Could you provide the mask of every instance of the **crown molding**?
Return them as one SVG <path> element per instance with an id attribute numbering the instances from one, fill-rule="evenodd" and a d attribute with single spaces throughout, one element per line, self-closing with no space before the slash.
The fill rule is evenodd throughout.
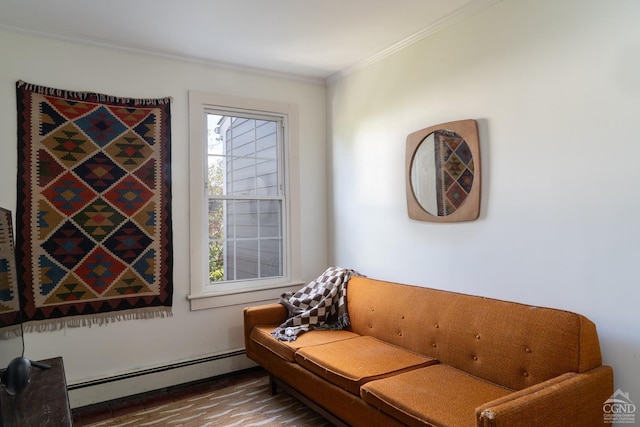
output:
<path id="1" fill-rule="evenodd" d="M 140 55 L 150 56 L 185 62 L 193 63 L 225 71 L 239 72 L 264 77 L 280 78 L 299 81 L 324 86 L 326 82 L 324 78 L 318 77 L 312 77 L 254 67 L 246 66 L 219 61 L 215 61 L 194 56 L 185 55 L 181 55 L 165 51 L 146 49 L 114 43 L 98 39 L 68 35 L 54 32 L 50 32 L 21 27 L 4 23 L 0 21 L 0 30 L 27 34 L 40 37 L 73 43 L 108 49 Z"/>
<path id="2" fill-rule="evenodd" d="M 445 28 L 461 20 L 477 13 L 501 1 L 502 0 L 475 0 L 439 20 L 431 25 L 366 59 L 326 77 L 312 77 L 296 74 L 211 60 L 199 57 L 187 55 L 182 55 L 166 51 L 147 49 L 110 42 L 103 40 L 45 31 L 36 29 L 20 27 L 0 21 L 0 30 L 23 33 L 46 38 L 103 48 L 140 55 L 145 55 L 198 64 L 224 71 L 238 72 L 265 77 L 281 78 L 315 84 L 323 86 L 337 81 L 364 69 L 419 41 L 424 39 Z"/>
<path id="3" fill-rule="evenodd" d="M 368 67 L 419 41 L 420 41 L 461 20 L 477 13 L 494 5 L 503 0 L 476 0 L 460 8 L 429 26 L 393 45 L 364 60 L 342 70 L 329 76 L 325 79 L 327 83 L 334 83 L 344 78 Z"/>

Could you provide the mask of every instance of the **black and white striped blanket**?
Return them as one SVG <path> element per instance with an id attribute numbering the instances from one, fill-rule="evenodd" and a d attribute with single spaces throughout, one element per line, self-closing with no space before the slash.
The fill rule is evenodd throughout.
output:
<path id="1" fill-rule="evenodd" d="M 350 325 L 347 309 L 347 282 L 351 276 L 360 276 L 354 270 L 335 267 L 330 267 L 320 276 L 295 293 L 290 292 L 282 294 L 279 302 L 287 308 L 289 318 L 272 332 L 273 336 L 280 340 L 287 341 L 295 341 L 299 334 L 314 329 L 344 329 Z"/>

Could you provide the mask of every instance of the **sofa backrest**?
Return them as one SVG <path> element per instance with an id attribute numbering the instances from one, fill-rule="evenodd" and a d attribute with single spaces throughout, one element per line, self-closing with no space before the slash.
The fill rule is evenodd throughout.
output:
<path id="1" fill-rule="evenodd" d="M 427 288 L 387 282 L 361 277 L 351 277 L 347 287 L 347 302 L 352 331 L 362 335 L 370 335 L 399 346 L 431 357 L 470 374 L 513 390 L 519 390 L 568 372 L 583 372 L 602 365 L 599 343 L 595 325 L 584 316 L 566 311 L 539 307 Z"/>

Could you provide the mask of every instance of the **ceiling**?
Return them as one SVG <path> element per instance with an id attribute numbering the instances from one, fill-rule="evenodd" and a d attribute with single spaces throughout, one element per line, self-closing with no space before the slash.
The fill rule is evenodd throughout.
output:
<path id="1" fill-rule="evenodd" d="M 325 79 L 361 66 L 401 46 L 426 36 L 449 24 L 489 6 L 499 0 L 110 0 L 0 0 L 0 28 L 34 33 L 53 38 L 167 56 L 219 65 L 257 69 L 315 79 Z"/>

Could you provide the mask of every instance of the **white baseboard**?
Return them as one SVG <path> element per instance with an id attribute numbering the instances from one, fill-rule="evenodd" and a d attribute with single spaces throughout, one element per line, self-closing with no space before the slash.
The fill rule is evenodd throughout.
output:
<path id="1" fill-rule="evenodd" d="M 72 384 L 68 384 L 68 391 L 71 409 L 129 396 L 222 375 L 255 367 L 255 363 L 246 357 L 243 351 L 236 351 L 222 354 L 139 371 Z"/>

